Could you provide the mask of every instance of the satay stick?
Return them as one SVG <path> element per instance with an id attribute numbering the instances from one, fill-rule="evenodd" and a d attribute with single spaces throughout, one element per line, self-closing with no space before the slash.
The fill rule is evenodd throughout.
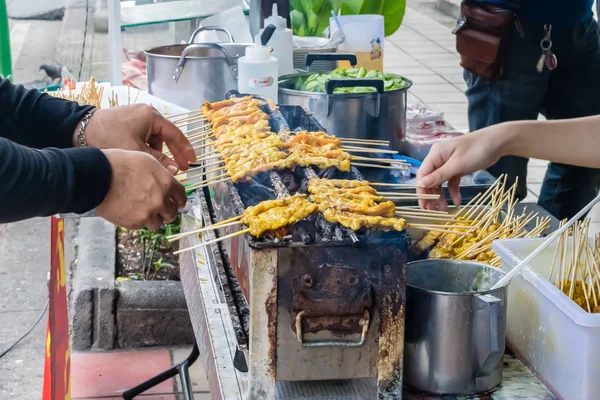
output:
<path id="1" fill-rule="evenodd" d="M 470 233 L 466 232 L 454 231 L 446 229 L 436 228 L 429 228 L 413 227 L 416 229 L 420 229 L 435 232 L 443 233 L 454 234 L 462 236 L 467 236 L 471 237 L 474 236 Z"/>
<path id="2" fill-rule="evenodd" d="M 361 147 L 347 146 L 340 146 L 340 149 L 346 151 L 350 153 L 371 153 L 392 154 L 398 154 L 398 151 L 390 150 L 378 149 Z"/>
<path id="3" fill-rule="evenodd" d="M 209 245 L 216 243 L 223 240 L 242 235 L 249 232 L 251 230 L 248 228 L 222 237 L 193 246 L 186 248 L 173 252 L 174 255 L 180 254 L 186 251 L 192 250 Z"/>
<path id="4" fill-rule="evenodd" d="M 407 170 L 407 167 L 403 166 L 397 166 L 399 167 L 393 166 L 385 166 L 373 164 L 361 163 L 357 163 L 353 162 L 352 165 L 355 166 L 366 167 L 383 169 L 402 170 Z"/>
<path id="5" fill-rule="evenodd" d="M 404 210 L 408 212 L 414 212 L 430 214 L 437 214 L 445 216 L 449 216 L 454 218 L 454 216 L 451 216 L 447 211 L 431 210 L 424 209 L 411 207 L 400 206 L 396 206 L 396 210 Z"/>
<path id="6" fill-rule="evenodd" d="M 387 183 L 371 182 L 365 181 L 365 183 L 371 186 L 384 186 L 391 187 L 410 188 L 416 188 L 421 187 L 421 186 L 413 184 L 407 184 L 391 183 Z"/>
<path id="7" fill-rule="evenodd" d="M 226 227 L 242 224 L 242 221 L 234 221 L 234 222 L 215 224 L 196 230 L 169 236 L 167 238 L 168 241 L 171 242 L 177 241 L 189 236 L 204 232 L 221 228 Z"/>
<path id="8" fill-rule="evenodd" d="M 352 155 L 351 158 L 352 160 L 367 161 L 377 162 L 391 164 L 398 164 L 407 166 L 410 165 L 406 163 L 405 160 L 397 160 L 389 158 L 375 158 L 358 156 Z"/>
<path id="9" fill-rule="evenodd" d="M 230 181 L 232 179 L 228 177 L 226 178 L 214 181 L 209 181 L 204 183 L 192 185 L 188 187 L 186 187 L 186 190 L 194 190 L 203 188 L 214 184 Z"/>
<path id="10" fill-rule="evenodd" d="M 337 139 L 339 139 L 344 142 L 345 141 L 359 142 L 366 143 L 372 143 L 380 145 L 389 145 L 391 141 L 385 140 L 368 139 L 348 138 L 344 137 L 336 136 Z"/>
<path id="11" fill-rule="evenodd" d="M 429 224 L 413 223 L 409 223 L 408 226 L 422 228 L 438 228 L 442 229 L 446 227 L 445 225 L 435 224 Z M 469 230 L 476 229 L 471 226 L 461 226 L 453 225 L 452 228 L 455 229 L 465 229 Z"/>
<path id="12" fill-rule="evenodd" d="M 203 111 L 200 109 L 195 109 L 197 110 L 193 110 L 176 114 L 170 115 L 165 115 L 165 118 L 170 119 L 182 116 L 196 113 L 197 114 L 201 113 Z"/>

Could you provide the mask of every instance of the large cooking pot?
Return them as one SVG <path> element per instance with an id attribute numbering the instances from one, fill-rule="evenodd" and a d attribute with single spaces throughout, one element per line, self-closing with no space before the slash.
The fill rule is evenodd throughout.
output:
<path id="1" fill-rule="evenodd" d="M 173 45 L 156 47 L 144 51 L 147 62 L 148 88 L 149 93 L 174 104 L 190 109 L 198 109 L 204 101 L 213 102 L 223 100 L 228 90 L 237 89 L 238 59 L 245 54 L 245 48 L 251 44 L 229 43 L 193 43 L 195 36 L 203 30 L 219 30 L 227 33 L 229 39 L 233 41 L 232 35 L 223 28 L 210 26 L 200 28 L 193 33 L 188 44 Z"/>
<path id="2" fill-rule="evenodd" d="M 404 359 L 404 383 L 407 387 L 428 393 L 446 395 L 473 395 L 487 392 L 495 388 L 501 383 L 505 345 L 505 333 L 507 286 L 492 290 L 493 285 L 505 275 L 502 271 L 481 263 L 452 260 L 425 260 L 407 264 L 407 288 Z"/>
<path id="3" fill-rule="evenodd" d="M 412 82 L 404 78 L 408 84 L 405 88 L 388 91 L 384 91 L 384 81 L 379 79 L 331 79 L 326 82 L 326 93 L 295 90 L 295 84 L 300 79 L 306 79 L 312 72 L 293 73 L 279 77 L 279 103 L 285 105 L 294 105 L 301 106 L 313 114 L 317 120 L 328 132 L 340 137 L 351 138 L 389 140 L 393 149 L 399 149 L 401 143 L 405 136 L 406 124 L 407 91 L 412 86 Z M 334 55 L 310 54 L 307 58 L 307 66 L 314 61 L 333 56 L 338 60 L 345 59 L 356 65 L 356 57 L 348 58 L 348 54 L 338 53 Z M 343 87 L 374 87 L 377 92 L 353 93 L 334 93 L 334 89 Z"/>

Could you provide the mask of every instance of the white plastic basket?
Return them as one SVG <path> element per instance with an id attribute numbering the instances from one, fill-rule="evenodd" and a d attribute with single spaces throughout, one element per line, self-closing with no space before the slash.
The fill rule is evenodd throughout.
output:
<path id="1" fill-rule="evenodd" d="M 556 244 L 556 242 L 547 248 L 525 268 L 520 276 L 515 277 L 509 285 L 506 335 L 508 347 L 531 369 L 558 399 L 577 400 L 600 399 L 600 314 L 591 314 L 582 309 L 559 290 L 548 279 Z M 493 242 L 493 250 L 502 257 L 502 270 L 508 272 L 540 245 L 545 239 L 508 239 Z"/>

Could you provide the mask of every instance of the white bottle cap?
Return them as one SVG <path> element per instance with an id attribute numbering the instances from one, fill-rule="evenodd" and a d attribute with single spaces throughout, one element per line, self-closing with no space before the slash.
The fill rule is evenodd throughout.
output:
<path id="1" fill-rule="evenodd" d="M 271 24 L 275 26 L 277 30 L 282 30 L 286 29 L 287 25 L 287 23 L 286 19 L 278 15 L 278 10 L 277 5 L 275 2 L 272 7 L 272 14 L 271 16 L 266 18 L 264 22 L 264 26 L 266 27 Z"/>
<path id="2" fill-rule="evenodd" d="M 255 38 L 255 43 L 251 46 L 247 46 L 245 50 L 245 56 L 248 61 L 260 62 L 264 62 L 270 60 L 270 48 L 262 45 L 261 40 L 260 33 Z"/>

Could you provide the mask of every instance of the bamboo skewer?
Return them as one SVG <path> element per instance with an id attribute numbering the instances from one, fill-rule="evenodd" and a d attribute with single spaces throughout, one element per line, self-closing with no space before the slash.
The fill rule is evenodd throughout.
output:
<path id="1" fill-rule="evenodd" d="M 216 243 L 223 240 L 242 235 L 249 232 L 251 230 L 248 228 L 234 233 L 205 242 L 204 242 L 200 244 L 176 251 L 172 254 L 176 255 L 182 253 L 186 251 L 192 250 L 209 245 Z"/>
<path id="2" fill-rule="evenodd" d="M 434 224 L 430 224 L 422 223 L 424 224 L 416 223 L 409 223 L 408 225 L 412 227 L 418 227 L 429 228 L 427 227 L 436 228 L 442 228 L 440 229 L 446 228 L 446 225 Z M 453 224 L 452 229 L 463 229 L 472 230 L 476 229 L 475 227 L 468 225 L 458 226 L 460 225 L 454 225 Z"/>
<path id="3" fill-rule="evenodd" d="M 415 218 L 423 217 L 435 219 L 435 220 L 440 221 L 444 220 L 449 221 L 453 221 L 454 223 L 454 218 L 451 216 L 435 215 L 425 214 L 406 212 L 397 212 L 396 214 L 400 215 L 401 216 L 407 216 Z M 445 225 L 448 226 L 450 225 Z"/>
<path id="4" fill-rule="evenodd" d="M 474 236 L 472 234 L 467 232 L 455 231 L 447 229 L 435 228 L 426 228 L 414 227 L 417 229 L 421 229 L 429 231 L 442 233 L 455 234 L 461 236 L 466 236 L 470 237 Z"/>
<path id="5" fill-rule="evenodd" d="M 433 216 L 418 215 L 408 214 L 398 214 L 397 212 L 396 216 L 406 219 L 419 220 L 432 221 L 436 221 L 445 220 L 442 218 L 441 220 L 439 217 Z M 442 226 L 447 227 L 445 224 Z"/>
<path id="6" fill-rule="evenodd" d="M 392 143 L 388 140 L 368 139 L 354 138 L 350 138 L 337 136 L 337 138 L 343 141 L 347 140 L 364 142 L 369 143 L 374 143 L 388 144 Z"/>
<path id="7" fill-rule="evenodd" d="M 172 121 L 172 123 L 178 126 L 183 123 L 188 124 L 202 122 L 206 121 L 206 119 L 203 115 L 199 114 L 200 115 L 195 115 L 174 121 Z"/>
<path id="8" fill-rule="evenodd" d="M 358 156 L 353 155 L 351 158 L 353 160 L 360 160 L 377 162 L 393 164 L 397 164 L 409 166 L 408 165 L 404 160 L 399 160 L 387 158 L 377 158 Z"/>
<path id="9" fill-rule="evenodd" d="M 419 185 L 411 184 L 388 183 L 373 182 L 368 182 L 370 186 L 375 186 L 373 187 L 380 186 L 392 187 L 409 188 L 416 188 L 420 187 Z"/>
<path id="10" fill-rule="evenodd" d="M 233 226 L 243 224 L 239 221 L 234 221 L 234 222 L 215 224 L 202 228 L 192 231 L 181 234 L 172 235 L 167 237 L 167 240 L 170 242 L 178 241 L 186 237 L 200 233 L 225 227 Z"/>
<path id="11" fill-rule="evenodd" d="M 437 195 L 432 195 L 412 194 L 408 194 L 405 196 L 384 196 L 384 199 L 393 201 L 402 200 L 403 200 L 426 199 L 431 200 L 439 199 L 439 195 L 438 197 L 432 197 L 430 196 L 435 196 Z"/>
<path id="12" fill-rule="evenodd" d="M 340 149 L 346 151 L 350 153 L 371 153 L 392 154 L 398 154 L 398 151 L 392 150 L 377 149 L 361 147 L 347 146 L 340 146 Z"/>
<path id="13" fill-rule="evenodd" d="M 352 165 L 355 166 L 366 167 L 383 169 L 402 170 L 407 170 L 407 167 L 403 166 L 397 166 L 399 167 L 391 166 L 386 166 L 373 164 L 361 163 L 357 163 L 353 162 Z"/>
<path id="14" fill-rule="evenodd" d="M 226 167 L 224 166 L 223 166 L 210 170 L 206 171 L 205 174 L 208 174 L 224 170 Z M 202 177 L 202 173 L 201 175 L 197 175 L 190 177 L 185 178 L 180 181 L 182 182 L 187 182 L 191 180 L 200 178 Z M 228 176 L 228 174 L 226 173 L 224 174 L 220 175 L 217 177 Z"/>
<path id="15" fill-rule="evenodd" d="M 185 115 L 194 114 L 194 113 L 199 114 L 202 112 L 201 109 L 195 109 L 197 110 L 193 110 L 176 114 L 170 115 L 166 115 L 165 118 L 170 119 L 181 116 Z"/>
<path id="16" fill-rule="evenodd" d="M 415 212 L 433 214 L 437 214 L 445 216 L 450 216 L 449 212 L 444 211 L 434 210 L 429 210 L 417 208 L 405 207 L 401 206 L 397 206 L 395 210 L 405 210 L 409 212 Z"/>
<path id="17" fill-rule="evenodd" d="M 226 178 L 214 181 L 209 181 L 202 183 L 192 185 L 188 187 L 186 187 L 186 190 L 195 190 L 219 183 L 230 181 L 231 180 L 228 176 L 228 178 Z"/>

